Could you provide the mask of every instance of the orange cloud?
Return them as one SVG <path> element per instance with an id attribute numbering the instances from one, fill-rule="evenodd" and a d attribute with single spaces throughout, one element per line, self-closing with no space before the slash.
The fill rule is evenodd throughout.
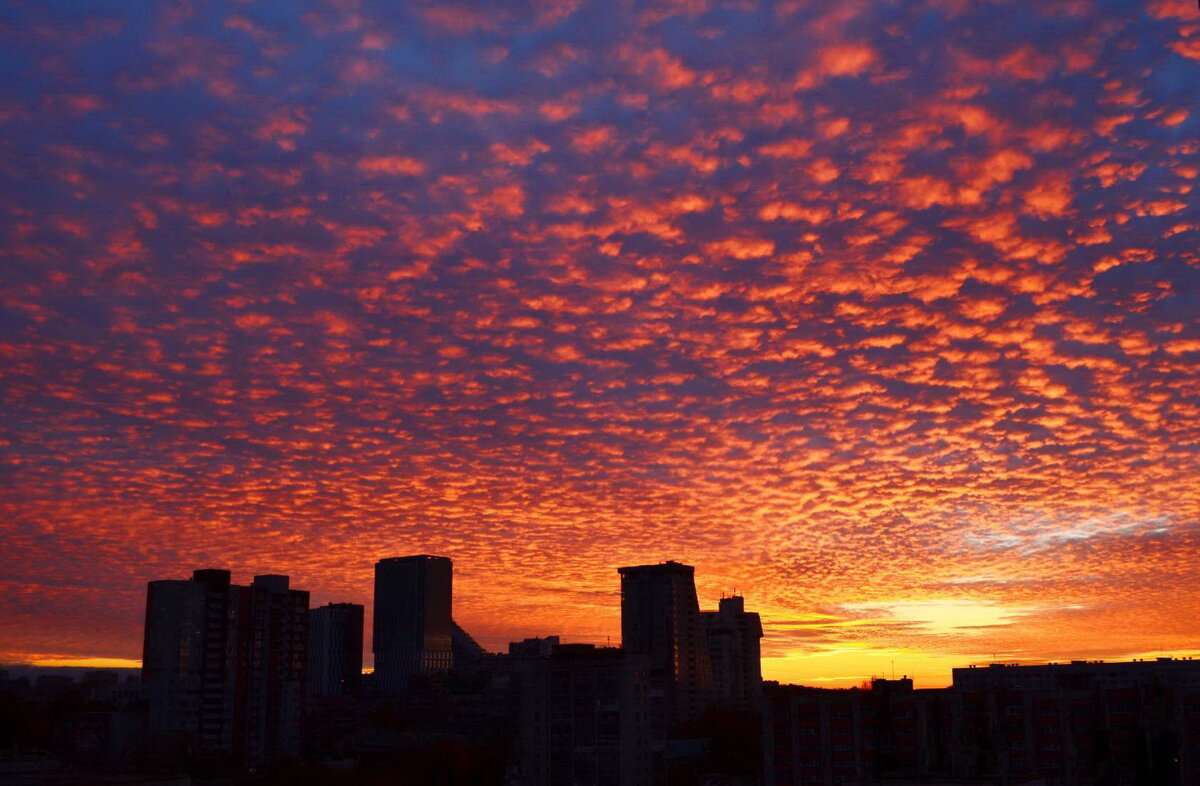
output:
<path id="1" fill-rule="evenodd" d="M 360 159 L 357 164 L 358 170 L 372 174 L 397 175 L 407 175 L 412 176 L 424 174 L 426 168 L 423 162 L 413 158 L 401 156 L 371 156 Z"/>
<path id="2" fill-rule="evenodd" d="M 801 90 L 810 89 L 833 77 L 858 76 L 873 66 L 878 59 L 878 55 L 872 47 L 864 43 L 846 43 L 824 47 L 818 52 L 814 63 L 796 75 L 794 82 L 795 88 Z"/>

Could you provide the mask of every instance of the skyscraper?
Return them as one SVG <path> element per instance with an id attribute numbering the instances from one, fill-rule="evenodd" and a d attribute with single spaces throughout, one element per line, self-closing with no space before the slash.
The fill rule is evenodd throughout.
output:
<path id="1" fill-rule="evenodd" d="M 244 743 L 235 735 L 235 751 L 240 752 L 249 768 L 262 768 L 279 761 L 299 755 L 301 748 L 301 731 L 305 701 L 305 680 L 309 592 L 290 589 L 288 575 L 256 575 L 250 587 L 238 588 L 243 606 L 238 633 L 241 657 L 236 667 L 245 687 L 245 706 L 239 709 L 235 696 L 235 711 L 240 711 Z"/>
<path id="2" fill-rule="evenodd" d="M 713 675 L 694 584 L 694 567 L 671 561 L 662 564 L 621 568 L 623 661 L 621 687 L 621 767 L 623 784 L 654 784 L 664 782 L 668 741 L 684 723 L 694 719 L 707 707 L 712 697 Z"/>
<path id="3" fill-rule="evenodd" d="M 450 558 L 424 555 L 381 559 L 375 566 L 373 645 L 376 684 L 383 692 L 397 692 L 405 689 L 413 677 L 443 673 L 453 666 L 452 647 L 453 626 L 452 615 L 452 563 Z"/>
<path id="4" fill-rule="evenodd" d="M 358 693 L 361 683 L 364 609 L 362 605 L 350 603 L 332 603 L 310 611 L 307 684 L 308 695 L 312 697 L 344 696 Z"/>
<path id="5" fill-rule="evenodd" d="M 655 689 L 661 689 L 666 702 L 668 723 L 674 724 L 692 719 L 704 710 L 711 698 L 713 679 L 705 635 L 694 583 L 694 567 L 671 561 L 662 564 L 619 568 L 622 579 L 622 640 L 625 654 L 646 660 Z"/>
<path id="6" fill-rule="evenodd" d="M 713 686 L 714 699 L 724 706 L 755 712 L 760 708 L 762 692 L 760 641 L 763 635 L 759 614 L 745 611 L 744 597 L 735 596 L 720 599 L 718 611 L 701 612 L 714 679 Z"/>
<path id="7" fill-rule="evenodd" d="M 184 754 L 190 751 L 233 751 L 234 703 L 237 658 L 236 649 L 228 640 L 238 629 L 228 621 L 237 606 L 228 570 L 196 570 L 191 580 L 149 581 L 145 622 L 142 677 L 148 701 L 149 729 L 159 750 Z"/>
<path id="8" fill-rule="evenodd" d="M 249 587 L 232 585 L 229 570 L 196 570 L 191 580 L 150 581 L 148 588 L 143 658 L 143 681 L 149 703 L 149 729 L 156 745 L 175 754 L 212 753 L 227 755 L 240 766 L 259 769 L 299 753 L 307 634 L 308 592 L 290 589 L 288 576 L 258 575 Z"/>

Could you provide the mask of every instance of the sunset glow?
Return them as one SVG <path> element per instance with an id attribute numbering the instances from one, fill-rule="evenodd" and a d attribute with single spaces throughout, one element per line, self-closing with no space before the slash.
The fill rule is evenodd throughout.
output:
<path id="1" fill-rule="evenodd" d="M 220 566 L 246 584 L 254 573 L 285 573 L 318 604 L 370 601 L 374 561 L 421 552 L 454 559 L 454 618 L 488 649 L 533 635 L 602 643 L 620 638 L 619 567 L 674 559 L 694 566 L 702 609 L 735 592 L 764 620 L 763 677 L 824 686 L 857 685 L 873 674 L 910 673 L 920 685 L 946 685 L 954 665 L 1200 653 L 1200 14 L 1194 0 L 659 2 L 396 3 L 362 0 L 260 4 L 230 2 L 13 3 L 0 13 L 0 339 L 0 663 L 138 665 L 147 582 Z"/>

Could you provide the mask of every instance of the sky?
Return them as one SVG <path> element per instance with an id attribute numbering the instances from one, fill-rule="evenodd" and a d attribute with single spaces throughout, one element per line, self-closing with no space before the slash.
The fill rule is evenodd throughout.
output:
<path id="1" fill-rule="evenodd" d="M 602 643 L 620 641 L 618 567 L 675 559 L 695 566 L 702 609 L 735 592 L 763 616 L 765 677 L 835 687 L 894 672 L 937 686 L 966 663 L 1128 658 L 1200 649 L 1200 110 L 1200 14 L 1193 0 L 926 0 L 437 3 L 343 0 L 285 3 L 8 0 L 0 9 L 0 482 L 0 662 L 133 664 L 140 656 L 146 582 L 224 566 L 243 584 L 259 573 L 285 573 L 318 604 L 371 601 L 373 563 L 381 557 L 430 552 L 455 560 L 455 618 L 489 649 L 535 634 Z"/>

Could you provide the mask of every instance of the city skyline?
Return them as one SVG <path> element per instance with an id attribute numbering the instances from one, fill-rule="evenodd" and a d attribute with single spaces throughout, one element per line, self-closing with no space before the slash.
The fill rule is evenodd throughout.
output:
<path id="1" fill-rule="evenodd" d="M 318 605 L 361 602 L 370 631 L 373 563 L 395 554 L 442 554 L 454 559 L 455 621 L 491 650 L 536 635 L 601 644 L 621 637 L 617 568 L 674 560 L 694 566 L 701 608 L 735 591 L 763 618 L 762 676 L 784 682 L 845 687 L 894 670 L 932 687 L 965 664 L 1200 655 L 1200 198 L 1200 13 L 1194 0 L 1066 0 L 1060 3 L 679 0 L 607 5 L 558 0 L 447 3 L 322 0 L 296 5 L 93 2 L 7 5 L 0 23 L 0 309 L 0 662 L 135 664 L 140 652 L 145 580 L 208 566 L 290 576 Z"/>
<path id="2" fill-rule="evenodd" d="M 444 556 L 410 555 L 376 562 L 376 606 L 386 612 L 371 646 L 385 661 L 370 678 L 360 674 L 364 607 L 349 602 L 309 608 L 309 594 L 284 575 L 256 575 L 250 585 L 236 585 L 230 570 L 197 568 L 190 579 L 158 579 L 147 582 L 143 671 L 122 679 L 114 671 L 90 670 L 78 681 L 63 675 L 20 676 L 0 669 L 8 772 L 30 770 L 68 784 L 115 777 L 147 782 L 221 774 L 231 782 L 292 783 L 299 773 L 314 783 L 485 782 L 518 786 L 655 786 L 663 783 L 820 786 L 871 783 L 945 783 L 949 775 L 994 784 L 1046 780 L 1082 786 L 1119 782 L 1186 786 L 1200 781 L 1200 660 L 1168 658 L 955 668 L 949 687 L 918 689 L 911 678 L 874 678 L 852 688 L 819 688 L 762 681 L 760 671 L 761 620 L 740 595 L 721 599 L 716 612 L 699 609 L 694 567 L 673 561 L 620 568 L 622 645 L 567 643 L 553 635 L 510 643 L 507 653 L 486 653 L 452 619 L 452 562 Z"/>
<path id="3" fill-rule="evenodd" d="M 818 678 L 810 681 L 813 687 L 832 688 L 860 687 L 871 680 L 903 678 L 912 680 L 918 688 L 943 688 L 952 684 L 953 672 L 985 666 L 1050 666 L 1068 663 L 1113 663 L 1179 659 L 1185 661 L 1200 656 L 1200 651 L 1195 653 L 1155 650 L 1114 658 L 1076 659 L 1067 654 L 1038 659 L 997 659 L 996 654 L 977 661 L 954 663 L 943 673 L 933 671 L 921 673 L 905 669 L 905 659 L 891 659 L 886 670 L 847 676 L 834 680 Z M 375 594 L 379 593 L 378 569 L 381 564 L 410 562 L 416 560 L 453 561 L 443 555 L 416 555 L 384 557 L 374 563 L 373 594 L 312 603 L 309 613 L 327 613 L 343 609 L 359 609 L 362 675 L 378 674 L 373 662 L 377 649 L 376 634 L 372 634 L 374 614 L 363 614 L 375 607 Z M 622 649 L 626 644 L 618 626 L 617 636 L 606 635 L 603 641 L 565 640 L 563 636 L 551 630 L 540 631 L 522 638 L 514 634 L 499 633 L 484 637 L 487 644 L 483 649 L 489 655 L 502 655 L 523 642 L 551 641 L 575 646 L 581 645 Z M 91 659 L 48 659 L 26 662 L 0 663 L 0 667 L 41 668 L 52 672 L 57 669 L 94 670 L 115 669 L 142 670 L 143 660 L 95 658 Z M 614 600 L 620 620 L 626 591 L 620 587 L 626 571 L 655 574 L 665 571 L 669 574 L 678 569 L 684 570 L 688 586 L 695 586 L 694 567 L 671 559 L 658 562 L 617 568 L 618 579 Z M 701 618 L 707 617 L 718 627 L 727 609 L 737 616 L 746 616 L 744 604 L 746 597 L 735 592 L 722 592 L 716 602 L 706 604 L 698 592 L 694 598 Z M 225 575 L 225 581 L 239 578 L 239 571 L 224 567 L 191 569 L 196 576 L 207 574 Z M 261 580 L 282 580 L 286 588 L 288 574 L 259 574 L 252 570 L 242 570 L 248 576 L 253 574 L 255 587 Z M 384 694 L 402 692 L 404 683 L 403 679 L 388 687 L 381 682 L 373 689 Z M 148 584 L 190 584 L 186 579 L 157 579 Z M 788 678 L 764 674 L 762 680 L 787 684 Z M 747 615 L 754 618 L 760 638 L 766 625 L 760 622 L 758 612 Z M 439 659 L 431 674 L 452 667 Z M 458 628 L 458 623 L 452 618 L 449 624 Z M 656 608 L 654 614 L 664 613 L 664 609 Z M 385 591 L 390 593 L 397 591 L 389 586 Z M 801 677 L 796 684 L 807 684 Z M 474 617 L 467 609 L 468 618 Z M 388 678 L 389 685 L 396 679 Z"/>

